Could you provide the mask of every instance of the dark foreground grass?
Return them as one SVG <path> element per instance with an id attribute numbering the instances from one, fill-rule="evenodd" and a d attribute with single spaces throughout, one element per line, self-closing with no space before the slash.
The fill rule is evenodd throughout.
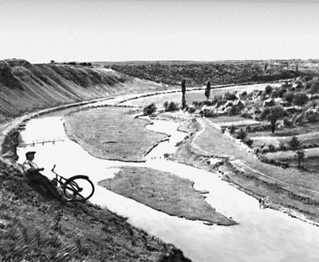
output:
<path id="1" fill-rule="evenodd" d="M 219 213 L 206 202 L 202 192 L 196 191 L 193 187 L 194 183 L 190 180 L 179 177 L 166 172 L 163 172 L 148 168 L 140 167 L 123 167 L 114 177 L 100 182 L 101 185 L 114 192 L 133 199 L 157 210 L 162 211 L 168 214 L 192 220 L 200 220 L 209 223 L 223 225 L 232 225 L 236 224 L 233 220 L 226 217 Z"/>
<path id="2" fill-rule="evenodd" d="M 30 187 L 20 173 L 13 168 L 9 168 L 0 162 L 0 261 L 10 262 L 23 261 L 33 262 L 52 261 L 88 261 L 92 262 L 105 261 L 122 261 L 126 262 L 133 261 L 188 261 L 179 250 L 170 244 L 166 244 L 127 223 L 125 218 L 120 217 L 109 211 L 90 204 L 64 204 L 41 195 Z"/>
<path id="3" fill-rule="evenodd" d="M 118 108 L 104 107 L 106 108 L 91 109 L 74 113 L 66 117 L 66 125 L 67 134 L 74 140 L 75 140 L 90 153 L 96 157 L 106 159 L 126 161 L 143 161 L 146 152 L 165 137 L 164 135 L 145 129 L 145 125 L 149 124 L 149 122 L 145 120 L 134 118 L 134 114 L 130 113 L 130 109 L 124 108 Z"/>

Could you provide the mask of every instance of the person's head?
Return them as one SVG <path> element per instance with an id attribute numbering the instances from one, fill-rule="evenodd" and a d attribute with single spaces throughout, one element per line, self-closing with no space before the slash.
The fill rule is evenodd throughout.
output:
<path id="1" fill-rule="evenodd" d="M 26 155 L 26 159 L 32 161 L 34 158 L 34 156 L 36 152 L 34 151 L 29 151 L 24 155 Z"/>

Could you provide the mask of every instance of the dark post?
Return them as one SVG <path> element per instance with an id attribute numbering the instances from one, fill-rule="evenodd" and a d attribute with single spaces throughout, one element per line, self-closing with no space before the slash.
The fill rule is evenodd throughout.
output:
<path id="1" fill-rule="evenodd" d="M 206 86 L 205 93 L 206 98 L 208 101 L 210 96 L 211 86 L 210 81 L 208 81 Z"/>
<path id="2" fill-rule="evenodd" d="M 182 99 L 182 108 L 183 110 L 186 106 L 186 100 L 185 96 L 186 92 L 186 81 L 184 80 L 183 79 L 181 83 Z"/>

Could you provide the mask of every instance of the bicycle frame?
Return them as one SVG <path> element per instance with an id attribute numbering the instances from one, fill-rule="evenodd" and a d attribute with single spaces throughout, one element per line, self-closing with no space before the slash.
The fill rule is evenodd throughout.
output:
<path id="1" fill-rule="evenodd" d="M 56 166 L 55 164 L 51 170 L 51 172 L 55 174 L 56 178 L 55 178 L 57 182 L 61 185 L 63 185 L 67 180 L 67 179 L 55 172 L 55 168 Z"/>

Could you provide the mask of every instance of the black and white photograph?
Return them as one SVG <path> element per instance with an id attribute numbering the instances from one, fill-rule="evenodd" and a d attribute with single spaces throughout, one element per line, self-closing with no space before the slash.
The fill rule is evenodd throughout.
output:
<path id="1" fill-rule="evenodd" d="M 0 0 L 0 262 L 268 262 L 319 262 L 319 0 Z"/>

